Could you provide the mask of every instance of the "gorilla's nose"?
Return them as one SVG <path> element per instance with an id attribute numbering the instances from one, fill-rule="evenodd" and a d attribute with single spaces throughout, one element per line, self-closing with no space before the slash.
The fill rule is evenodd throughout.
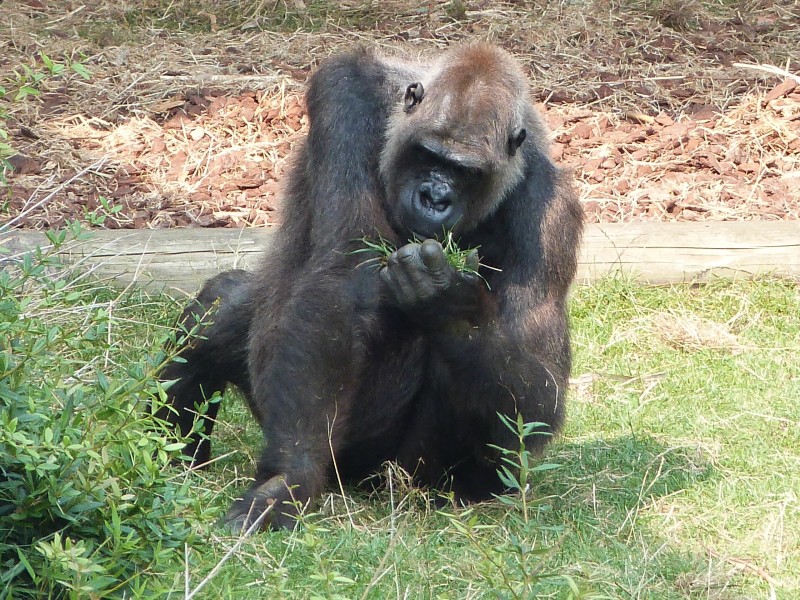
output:
<path id="1" fill-rule="evenodd" d="M 423 182 L 419 188 L 419 200 L 423 208 L 437 212 L 445 212 L 450 208 L 453 202 L 452 194 L 452 189 L 447 183 L 434 180 Z"/>

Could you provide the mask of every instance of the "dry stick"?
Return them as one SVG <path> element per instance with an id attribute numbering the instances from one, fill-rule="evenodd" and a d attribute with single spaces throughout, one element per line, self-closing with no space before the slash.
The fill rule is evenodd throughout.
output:
<path id="1" fill-rule="evenodd" d="M 114 98 L 108 102 L 108 107 L 103 112 L 99 118 L 105 120 L 113 111 L 116 103 L 127 96 L 128 92 L 143 80 L 150 73 L 143 73 L 137 77 L 134 77 L 134 80 L 121 91 L 115 94 Z M 162 65 L 160 63 L 156 68 L 151 70 L 161 70 Z"/>
<path id="2" fill-rule="evenodd" d="M 333 428 L 338 412 L 338 405 L 337 403 L 332 422 L 328 420 L 328 442 L 335 473 L 347 515 L 349 519 L 351 527 L 355 529 L 355 526 L 350 509 L 348 505 L 346 496 L 336 459 L 332 442 Z"/>
<path id="3" fill-rule="evenodd" d="M 92 171 L 99 169 L 106 161 L 108 157 L 103 157 L 86 167 L 58 186 L 42 199 L 24 210 L 18 215 L 6 223 L 0 226 L 0 233 L 11 228 L 14 224 L 34 210 L 50 201 L 57 193 L 65 188 L 70 184 Z"/>
<path id="4" fill-rule="evenodd" d="M 270 513 L 274 506 L 274 504 L 268 506 L 266 510 L 241 534 L 237 541 L 225 554 L 208 574 L 191 592 L 186 594 L 185 600 L 190 600 L 194 597 L 216 576 L 223 566 L 239 549 L 247 538 L 255 531 L 259 528 L 266 515 Z"/>
<path id="5" fill-rule="evenodd" d="M 86 8 L 85 5 L 81 5 L 81 6 L 71 12 L 70 12 L 65 15 L 47 23 L 45 27 L 46 29 L 50 29 L 54 27 L 58 23 L 65 20 L 69 19 L 82 10 Z"/>
<path id="6" fill-rule="evenodd" d="M 366 600 L 371 590 L 389 571 L 391 567 L 387 568 L 386 564 L 393 549 L 400 536 L 393 535 L 390 540 L 386 550 L 379 564 L 375 570 L 371 579 L 360 598 L 360 600 Z"/>
<path id="7" fill-rule="evenodd" d="M 215 463 L 238 453 L 238 450 L 234 450 L 213 458 L 208 461 L 188 468 L 185 472 L 179 473 L 168 478 L 167 481 L 172 481 L 185 476 L 191 473 L 194 473 Z"/>
<path id="8" fill-rule="evenodd" d="M 391 470 L 387 465 L 387 478 L 389 487 L 391 511 L 390 516 L 390 530 L 393 536 L 396 535 L 396 509 L 394 501 L 394 492 L 392 474 Z"/>
<path id="9" fill-rule="evenodd" d="M 112 346 L 111 342 L 112 316 L 113 307 L 115 301 L 113 300 L 108 303 L 108 320 L 107 343 L 107 348 L 105 352 L 105 362 L 104 367 L 108 369 L 108 365 L 110 358 L 110 350 Z M 140 256 L 131 282 L 120 293 L 117 297 L 117 300 L 125 295 L 134 285 L 139 277 L 147 248 L 146 245 L 144 250 Z"/>
<path id="10" fill-rule="evenodd" d="M 185 543 L 184 548 L 185 572 L 185 598 L 189 598 L 190 590 L 189 584 L 190 580 L 189 563 L 189 547 L 187 543 Z"/>
<path id="11" fill-rule="evenodd" d="M 256 75 L 232 75 L 210 74 L 199 74 L 195 75 L 178 75 L 174 76 L 168 75 L 161 75 L 160 80 L 186 84 L 224 84 L 228 85 L 249 83 L 256 84 L 269 84 L 273 85 L 285 79 L 285 76 Z"/>
<path id="12" fill-rule="evenodd" d="M 743 569 L 751 572 L 766 582 L 772 587 L 777 587 L 780 583 L 762 568 L 748 560 L 736 557 L 725 556 L 710 548 L 707 548 L 707 552 L 713 557 L 740 567 Z"/>
<path id="13" fill-rule="evenodd" d="M 744 68 L 749 69 L 762 71 L 794 80 L 800 86 L 800 76 L 792 73 L 784 69 L 770 65 L 763 65 L 744 63 L 733 63 L 734 67 Z"/>

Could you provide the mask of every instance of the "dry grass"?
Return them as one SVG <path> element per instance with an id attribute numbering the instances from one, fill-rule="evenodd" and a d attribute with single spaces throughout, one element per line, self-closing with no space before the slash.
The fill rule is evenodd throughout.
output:
<path id="1" fill-rule="evenodd" d="M 706 349 L 725 349 L 735 353 L 741 352 L 743 347 L 739 342 L 737 336 L 730 332 L 729 325 L 702 318 L 694 314 L 680 314 L 676 312 L 662 312 L 654 315 L 649 324 L 652 331 L 668 346 L 687 351 L 696 351 Z"/>
<path id="2" fill-rule="evenodd" d="M 276 195 L 286 155 L 306 126 L 298 101 L 307 72 L 324 57 L 361 43 L 413 55 L 467 39 L 493 39 L 514 52 L 529 71 L 534 91 L 554 129 L 557 158 L 577 168 L 581 194 L 591 220 L 794 218 L 800 217 L 800 90 L 764 103 L 765 96 L 782 79 L 769 71 L 736 67 L 734 63 L 771 64 L 798 73 L 796 48 L 800 46 L 800 6 L 791 0 L 712 7 L 673 0 L 668 3 L 592 1 L 580 4 L 540 4 L 529 2 L 467 2 L 463 12 L 449 2 L 412 3 L 408 1 L 331 3 L 298 9 L 299 4 L 232 1 L 213 4 L 159 1 L 109 3 L 96 1 L 79 4 L 49 3 L 40 10 L 21 3 L 0 4 L 0 20 L 9 25 L 0 36 L 0 77 L 44 50 L 53 58 L 82 56 L 95 77 L 87 82 L 75 77 L 49 80 L 40 101 L 9 104 L 12 144 L 34 163 L 12 179 L 11 214 L 36 201 L 66 178 L 102 157 L 106 164 L 29 216 L 25 227 L 57 226 L 80 207 L 94 208 L 100 195 L 113 198 L 125 208 L 107 225 L 121 227 L 259 225 L 276 220 Z"/>

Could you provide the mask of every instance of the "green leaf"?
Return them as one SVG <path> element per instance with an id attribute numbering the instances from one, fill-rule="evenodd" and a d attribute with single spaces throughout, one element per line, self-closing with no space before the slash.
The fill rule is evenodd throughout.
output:
<path id="1" fill-rule="evenodd" d="M 40 96 L 41 92 L 37 89 L 33 87 L 26 85 L 22 85 L 19 89 L 15 100 L 19 101 L 30 95 L 31 96 Z"/>
<path id="2" fill-rule="evenodd" d="M 69 65 L 71 69 L 80 76 L 85 79 L 91 79 L 92 75 L 90 71 L 83 64 L 79 62 L 73 62 Z"/>
<path id="3" fill-rule="evenodd" d="M 534 472 L 539 472 L 552 470 L 556 469 L 561 468 L 562 465 L 554 463 L 543 463 L 532 468 L 531 471 Z"/>
<path id="4" fill-rule="evenodd" d="M 185 443 L 179 442 L 174 442 L 176 443 L 171 443 L 164 446 L 163 450 L 167 452 L 172 452 L 177 451 L 183 449 L 186 445 Z"/>

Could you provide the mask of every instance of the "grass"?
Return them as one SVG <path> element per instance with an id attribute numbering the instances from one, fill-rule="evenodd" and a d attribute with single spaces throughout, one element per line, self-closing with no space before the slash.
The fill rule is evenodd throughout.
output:
<path id="1" fill-rule="evenodd" d="M 329 495 L 322 509 L 322 517 L 311 519 L 297 533 L 260 535 L 246 542 L 202 592 L 210 597 L 402 597 L 421 598 L 516 597 L 503 587 L 505 577 L 522 590 L 526 575 L 551 572 L 572 576 L 584 592 L 615 598 L 793 598 L 800 587 L 800 482 L 793 475 L 800 466 L 800 434 L 797 426 L 800 372 L 796 357 L 800 335 L 800 289 L 787 281 L 718 282 L 702 287 L 644 288 L 623 280 L 610 280 L 576 290 L 572 308 L 576 382 L 567 430 L 548 450 L 546 460 L 562 467 L 536 475 L 532 483 L 535 517 L 527 528 L 513 518 L 516 510 L 495 502 L 466 511 L 431 509 L 424 494 L 393 480 L 393 487 L 369 497 Z M 216 453 L 235 452 L 197 479 L 200 487 L 218 490 L 221 504 L 234 494 L 228 483 L 251 473 L 250 462 L 261 441 L 241 402 L 224 403 Z M 195 586 L 235 541 L 218 532 L 188 550 L 188 572 Z M 686 345 L 686 332 L 675 328 L 683 322 L 717 323 L 738 343 L 718 346 L 712 338 Z M 537 597 L 566 597 L 563 580 L 538 586 Z M 177 589 L 183 586 L 181 565 L 171 576 Z M 515 537 L 532 546 L 528 552 L 514 550 Z M 677 314 L 683 319 L 662 319 Z"/>
<path id="2" fill-rule="evenodd" d="M 421 492 L 401 488 L 369 498 L 329 496 L 320 518 L 297 533 L 261 535 L 245 543 L 241 556 L 208 585 L 209 594 L 235 598 L 246 589 L 254 597 L 272 597 L 278 588 L 285 597 L 325 597 L 416 598 L 515 597 L 503 589 L 503 576 L 517 583 L 533 571 L 571 575 L 588 597 L 655 599 L 709 598 L 720 599 L 794 598 L 800 589 L 800 481 L 793 475 L 800 466 L 800 434 L 797 425 L 800 394 L 800 367 L 795 359 L 800 338 L 800 290 L 796 283 L 778 280 L 720 281 L 701 287 L 641 287 L 629 281 L 614 279 L 576 290 L 572 306 L 575 379 L 566 431 L 548 450 L 544 460 L 562 465 L 558 469 L 537 474 L 532 481 L 535 520 L 526 528 L 513 518 L 516 510 L 495 502 L 464 511 L 430 509 Z M 259 439 L 240 402 L 223 405 L 222 451 L 258 447 Z M 189 572 L 199 579 L 233 541 L 223 539 L 192 551 Z M 207 484 L 219 486 L 241 472 L 241 457 L 229 457 L 213 468 Z M 696 323 L 714 323 L 728 334 L 725 345 L 695 335 L 693 345 L 685 342 Z M 537 597 L 565 597 L 567 589 L 555 583 L 541 587 Z M 511 550 L 515 536 L 546 554 L 519 554 Z M 315 576 L 329 575 L 332 593 L 324 592 Z M 475 518 L 470 536 L 463 527 Z"/>
<path id="3" fill-rule="evenodd" d="M 791 358 L 797 351 L 798 321 L 791 316 L 800 298 L 796 284 L 769 281 L 747 283 L 719 282 L 702 288 L 635 288 L 615 282 L 580 290 L 574 308 L 577 375 L 595 374 L 572 401 L 572 420 L 556 456 L 577 450 L 591 439 L 605 459 L 593 476 L 600 494 L 599 504 L 586 517 L 605 531 L 614 531 L 625 540 L 624 554 L 634 551 L 643 563 L 635 575 L 627 577 L 627 591 L 657 588 L 640 597 L 666 598 L 691 596 L 769 598 L 771 577 L 786 584 L 786 589 L 798 590 L 798 570 L 787 567 L 799 550 L 798 485 L 788 475 L 797 468 L 800 439 L 797 429 L 800 371 Z M 725 325 L 740 345 L 715 347 L 713 341 L 686 350 L 675 331 L 661 327 L 661 314 L 676 313 Z M 598 513 L 612 519 L 604 527 Z M 578 514 L 564 515 L 581 523 Z"/>
<path id="4" fill-rule="evenodd" d="M 414 489 L 387 464 L 382 487 L 370 494 L 355 490 L 325 495 L 318 514 L 307 516 L 297 531 L 260 534 L 243 541 L 219 528 L 216 518 L 246 485 L 261 445 L 260 432 L 235 392 L 226 394 L 214 438 L 216 462 L 208 471 L 186 475 L 173 467 L 163 467 L 163 482 L 180 482 L 180 494 L 202 498 L 202 509 L 188 515 L 195 531 L 183 547 L 161 548 L 125 587 L 127 597 L 254 598 L 481 598 L 792 599 L 800 589 L 800 482 L 794 475 L 800 466 L 800 434 L 797 426 L 800 370 L 796 357 L 800 338 L 800 290 L 796 282 L 774 279 L 715 282 L 704 286 L 644 287 L 622 278 L 575 289 L 571 308 L 575 362 L 567 429 L 549 448 L 541 461 L 559 468 L 530 472 L 528 501 L 493 502 L 465 509 L 432 506 L 430 493 Z M 71 331 L 70 319 L 86 324 L 94 307 L 103 308 L 102 344 L 65 340 L 64 364 L 55 361 L 46 381 L 77 376 L 91 389 L 82 361 L 107 374 L 112 389 L 135 371 L 127 367 L 156 352 L 179 308 L 172 300 L 133 293 L 117 294 L 88 285 L 86 304 L 72 293 L 62 311 L 54 298 L 47 310 L 59 316 L 60 330 Z M 147 558 L 146 547 L 162 538 L 152 516 L 145 544 L 128 539 L 131 550 Z M 82 550 L 83 572 L 93 567 L 96 555 Z M 68 566 L 46 570 L 64 579 L 71 572 Z M 40 553 L 59 540 L 49 533 Z M 58 549 L 61 560 L 73 550 Z M 0 599 L 12 589 L 0 587 Z"/>
<path id="5" fill-rule="evenodd" d="M 300 29 L 308 31 L 320 31 L 332 26 L 344 29 L 370 31 L 379 25 L 386 16 L 386 11 L 370 5 L 343 6 L 339 3 L 326 1 L 313 1 L 304 3 L 302 7 L 290 2 L 270 2 L 237 0 L 222 2 L 208 2 L 201 4 L 187 0 L 147 0 L 142 2 L 124 2 L 114 7 L 103 7 L 103 18 L 79 27 L 77 31 L 82 38 L 105 46 L 113 44 L 115 39 L 134 40 L 143 30 L 155 30 L 178 33 L 200 34 L 228 30 L 258 31 L 263 30 L 292 33 Z"/>
<path id="6" fill-rule="evenodd" d="M 448 264 L 457 271 L 478 276 L 478 267 L 482 266 L 492 269 L 479 263 L 477 255 L 478 248 L 469 248 L 463 249 L 458 246 L 451 231 L 444 231 L 441 244 Z M 388 263 L 388 259 L 397 249 L 393 243 L 381 237 L 376 240 L 366 236 L 357 242 L 361 245 L 350 254 L 357 254 L 374 255 L 364 261 L 362 265 L 375 265 L 379 267 L 385 267 Z M 422 243 L 417 239 L 409 240 L 409 243 Z"/>

